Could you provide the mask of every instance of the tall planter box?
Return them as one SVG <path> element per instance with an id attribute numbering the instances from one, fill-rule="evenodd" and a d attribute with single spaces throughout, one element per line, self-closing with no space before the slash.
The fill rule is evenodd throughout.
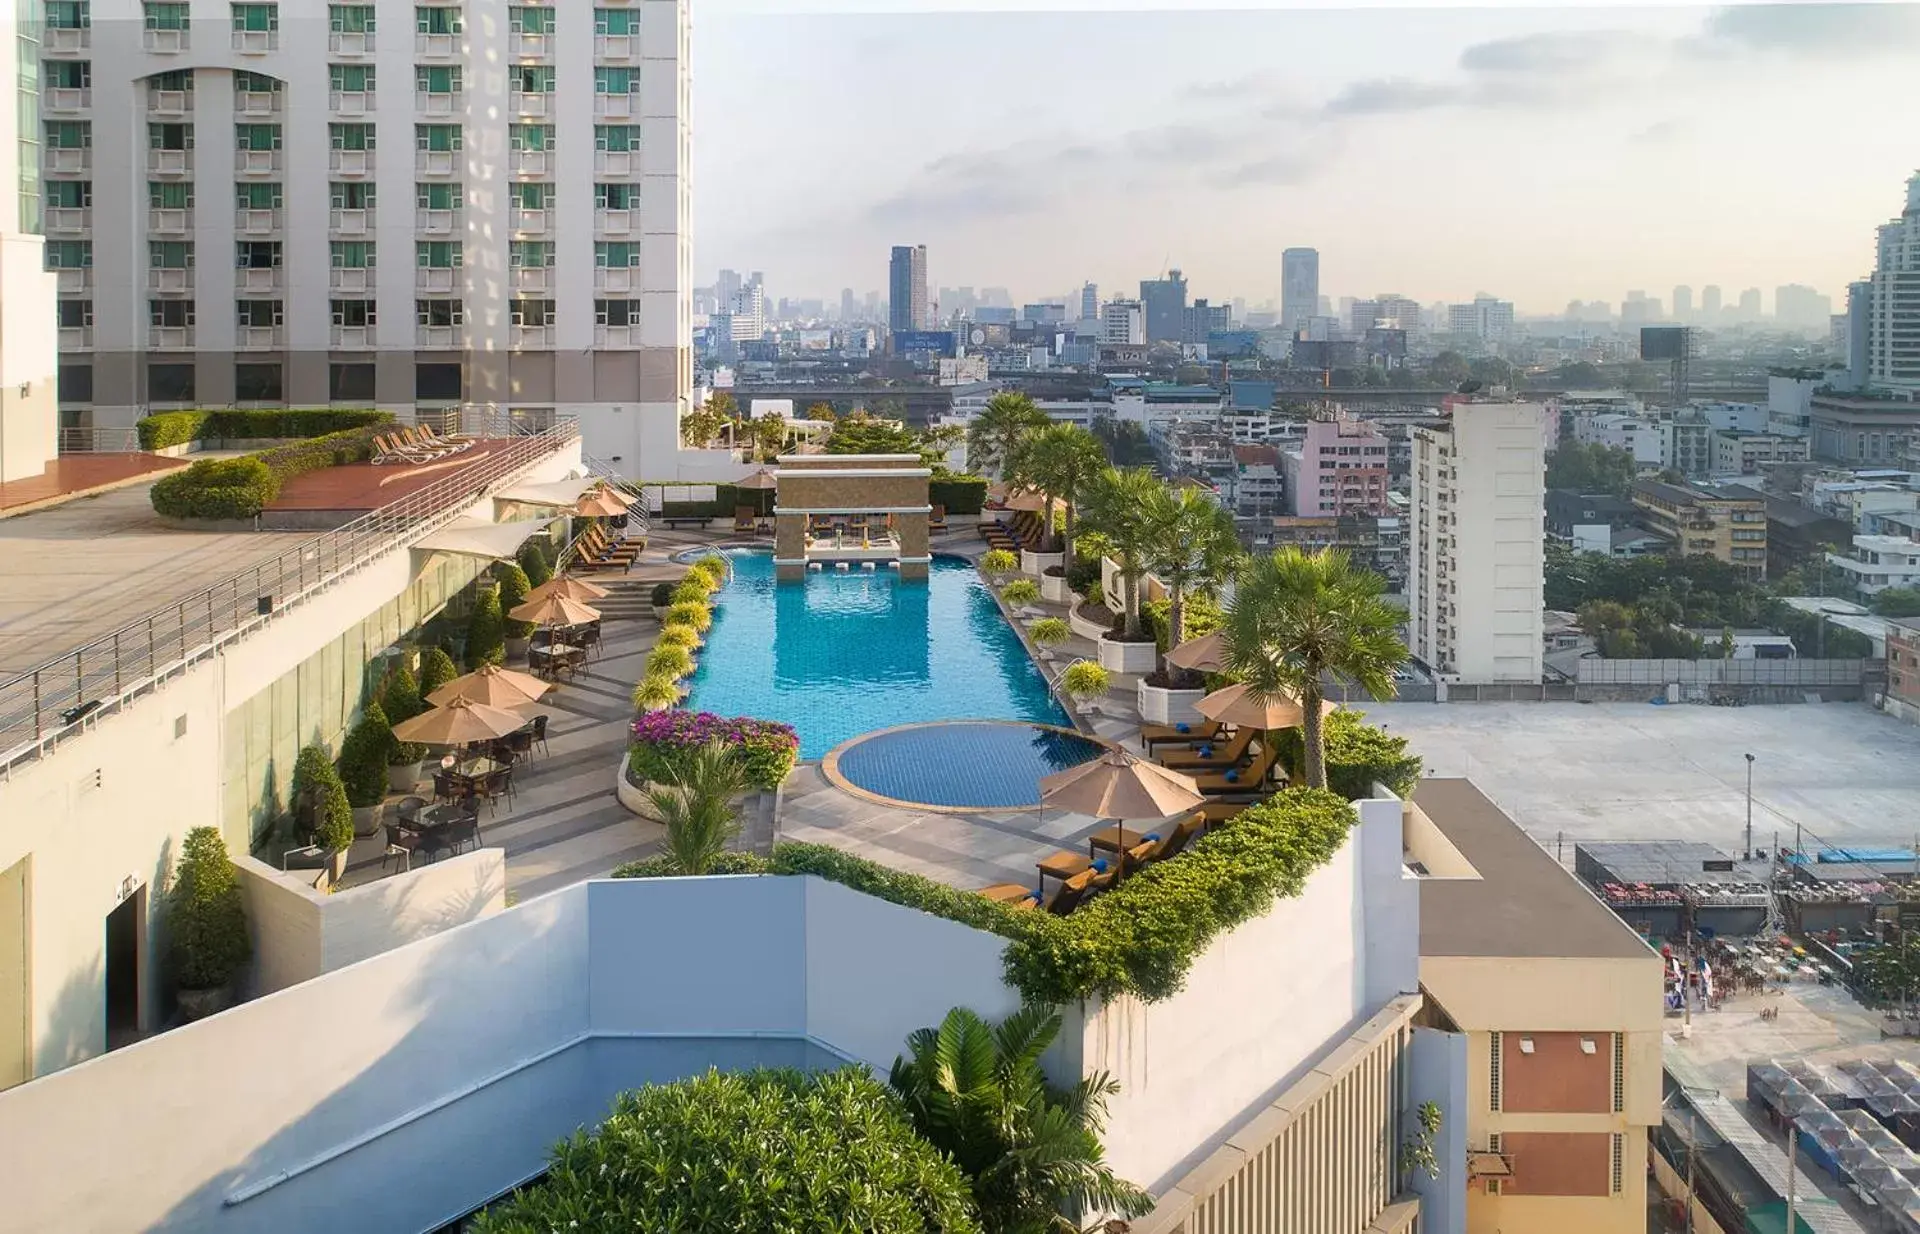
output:
<path id="1" fill-rule="evenodd" d="M 1118 642 L 1103 636 L 1097 640 L 1097 659 L 1099 664 L 1112 672 L 1132 674 L 1144 674 L 1152 672 L 1157 665 L 1158 655 L 1156 644 L 1151 640 L 1140 642 Z"/>
<path id="2" fill-rule="evenodd" d="M 1198 724 L 1204 721 L 1195 706 L 1206 694 L 1205 689 L 1173 689 L 1151 686 L 1143 677 L 1138 686 L 1138 709 L 1144 723 L 1170 725 L 1183 723 Z"/>
<path id="3" fill-rule="evenodd" d="M 1053 575 L 1042 573 L 1039 580 L 1042 596 L 1048 602 L 1060 604 L 1074 603 L 1076 598 L 1071 591 L 1064 575 Z"/>
<path id="4" fill-rule="evenodd" d="M 1064 566 L 1065 552 L 1045 553 L 1028 551 L 1023 549 L 1021 553 L 1021 568 L 1023 573 L 1036 578 L 1042 578 L 1047 567 Z"/>

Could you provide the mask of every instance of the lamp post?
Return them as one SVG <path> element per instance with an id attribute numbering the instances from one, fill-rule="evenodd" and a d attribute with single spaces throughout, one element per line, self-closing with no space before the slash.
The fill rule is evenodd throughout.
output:
<path id="1" fill-rule="evenodd" d="M 1755 756 L 1751 753 L 1745 753 L 1747 769 L 1746 792 L 1746 819 L 1745 852 L 1747 859 L 1751 860 L 1752 844 L 1752 787 Z"/>

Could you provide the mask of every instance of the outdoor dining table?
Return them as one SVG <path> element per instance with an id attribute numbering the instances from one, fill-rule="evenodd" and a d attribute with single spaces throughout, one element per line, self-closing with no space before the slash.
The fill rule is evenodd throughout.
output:
<path id="1" fill-rule="evenodd" d="M 506 770 L 506 765 L 487 757 L 474 757 L 456 763 L 447 769 L 449 773 L 459 778 L 471 780 L 478 779 L 497 771 Z"/>

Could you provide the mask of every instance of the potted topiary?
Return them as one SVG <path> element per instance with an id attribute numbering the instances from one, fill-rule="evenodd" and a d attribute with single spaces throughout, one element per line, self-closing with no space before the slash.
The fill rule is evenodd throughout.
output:
<path id="1" fill-rule="evenodd" d="M 672 598 L 676 583 L 664 581 L 654 585 L 651 591 L 651 604 L 656 620 L 664 620 L 670 607 L 674 602 Z"/>
<path id="2" fill-rule="evenodd" d="M 388 756 L 395 743 L 391 728 L 379 701 L 368 703 L 360 720 L 349 732 L 342 746 L 340 761 L 340 775 L 352 813 L 353 835 L 360 837 L 370 837 L 378 832 L 389 785 Z"/>
<path id="3" fill-rule="evenodd" d="M 1005 586 L 1001 593 L 1002 598 L 1010 607 L 1019 608 L 1037 603 L 1042 596 L 1038 584 L 1029 579 L 1017 579 Z"/>
<path id="4" fill-rule="evenodd" d="M 353 809 L 340 776 L 322 746 L 311 745 L 302 749 L 296 761 L 293 789 L 297 825 L 324 852 L 330 855 L 332 878 L 336 883 L 344 876 L 347 853 L 354 839 Z"/>
<path id="5" fill-rule="evenodd" d="M 507 659 L 513 662 L 525 662 L 535 627 L 534 623 L 516 620 L 506 615 L 525 602 L 531 587 L 529 576 L 516 564 L 503 562 L 495 566 L 495 574 L 499 581 L 499 603 L 504 622 L 504 646 Z"/>
<path id="6" fill-rule="evenodd" d="M 181 1019 L 191 1022 L 233 1006 L 235 976 L 252 955 L 241 887 L 219 830 L 207 825 L 190 830 L 184 838 L 181 857 L 166 899 L 165 926 Z"/>
<path id="7" fill-rule="evenodd" d="M 682 692 L 674 677 L 661 673 L 650 673 L 633 690 L 632 701 L 636 711 L 646 713 L 666 710 L 680 703 Z"/>
<path id="8" fill-rule="evenodd" d="M 1079 660 L 1068 667 L 1061 679 L 1062 688 L 1075 701 L 1084 704 L 1103 698 L 1107 695 L 1110 687 L 1110 676 L 1107 669 L 1092 661 Z"/>
<path id="9" fill-rule="evenodd" d="M 1066 620 L 1056 617 L 1047 617 L 1034 622 L 1028 632 L 1033 643 L 1042 650 L 1043 657 L 1051 660 L 1051 649 L 1065 643 L 1071 636 L 1071 630 Z"/>
<path id="10" fill-rule="evenodd" d="M 446 649 L 436 646 L 423 655 L 419 689 L 423 700 L 458 677 L 459 671 L 452 657 Z"/>
<path id="11" fill-rule="evenodd" d="M 519 565 L 527 579 L 530 588 L 541 586 L 553 576 L 544 535 L 537 535 L 523 543 L 517 555 Z"/>
<path id="12" fill-rule="evenodd" d="M 403 663 L 388 676 L 380 695 L 381 707 L 390 722 L 397 724 L 422 714 L 427 708 L 414 673 Z M 389 788 L 398 793 L 412 793 L 420 781 L 428 751 L 424 745 L 395 740 L 388 751 Z"/>
<path id="13" fill-rule="evenodd" d="M 469 621 L 465 657 L 467 669 L 473 671 L 489 664 L 498 665 L 504 663 L 506 651 L 505 641 L 506 633 L 498 588 L 481 587 Z"/>

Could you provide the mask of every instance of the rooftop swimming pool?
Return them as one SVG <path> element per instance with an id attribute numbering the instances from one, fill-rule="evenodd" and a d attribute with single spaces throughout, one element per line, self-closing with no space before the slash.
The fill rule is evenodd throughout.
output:
<path id="1" fill-rule="evenodd" d="M 799 731 L 801 759 L 818 759 L 849 738 L 884 728 L 951 719 L 1023 720 L 1062 726 L 1072 725 L 976 571 L 963 559 L 935 555 L 927 582 L 902 582 L 891 568 L 809 571 L 806 581 L 776 584 L 771 553 L 760 549 L 724 550 L 733 574 L 715 599 L 714 621 L 690 685 L 690 709 L 786 722 Z"/>
<path id="2" fill-rule="evenodd" d="M 1036 724 L 1004 721 L 949 721 L 887 730 L 856 739 L 832 752 L 824 763 L 828 781 L 892 804 L 928 806 L 944 810 L 1026 810 L 1041 806 L 1041 779 L 1100 756 L 1103 745 L 1074 731 Z"/>

